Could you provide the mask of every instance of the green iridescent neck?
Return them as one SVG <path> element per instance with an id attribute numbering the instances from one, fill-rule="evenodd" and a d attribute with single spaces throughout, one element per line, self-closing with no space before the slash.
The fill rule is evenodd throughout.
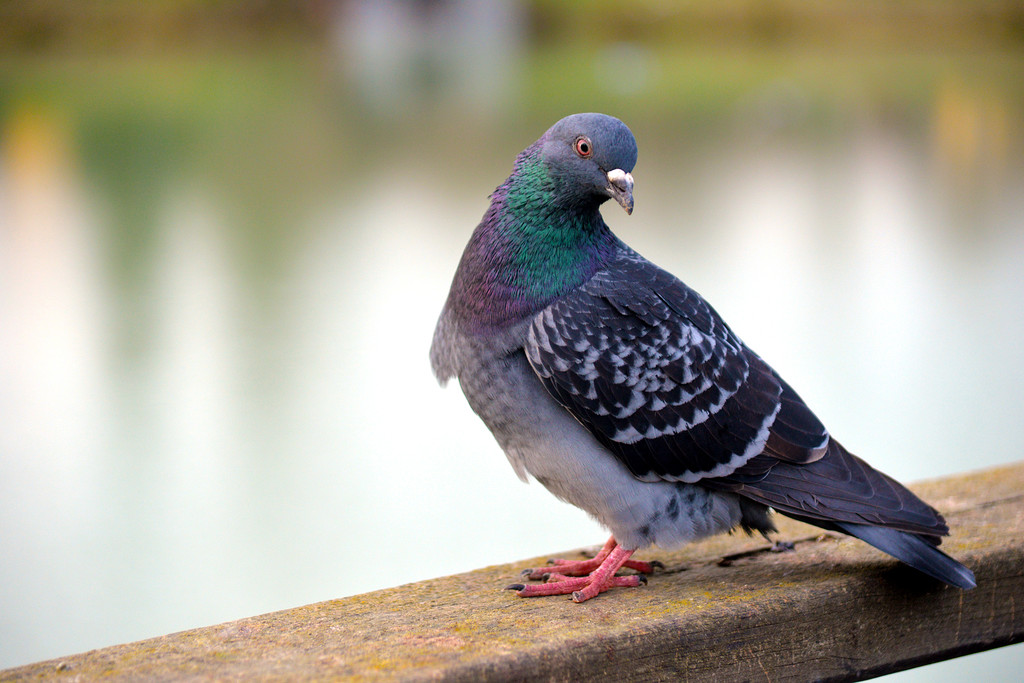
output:
<path id="1" fill-rule="evenodd" d="M 606 249 L 615 241 L 595 206 L 589 211 L 567 208 L 559 199 L 556 186 L 540 158 L 523 159 L 509 180 L 501 206 L 499 229 L 508 244 L 514 281 L 532 299 L 547 300 L 578 286 L 592 275 Z"/>
<path id="2" fill-rule="evenodd" d="M 604 223 L 596 206 L 584 211 L 560 201 L 557 182 L 550 176 L 536 145 L 521 153 L 511 176 L 492 194 L 490 206 L 470 241 L 456 275 L 457 285 L 451 291 L 457 300 L 450 302 L 469 323 L 482 328 L 498 326 L 533 315 L 559 297 L 563 296 L 588 280 L 617 250 L 619 243 Z"/>

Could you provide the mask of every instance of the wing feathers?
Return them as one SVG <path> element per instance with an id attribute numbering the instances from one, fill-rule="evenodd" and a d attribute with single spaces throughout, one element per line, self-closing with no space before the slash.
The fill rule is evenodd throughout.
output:
<path id="1" fill-rule="evenodd" d="M 832 439 L 823 457 L 811 463 L 797 464 L 778 460 L 768 454 L 762 454 L 728 476 L 701 482 L 713 488 L 732 491 L 774 508 L 778 512 L 810 521 L 833 521 L 877 525 L 937 538 L 949 532 L 941 515 L 896 481 L 872 468 Z"/>
<path id="2" fill-rule="evenodd" d="M 815 459 L 827 432 L 799 400 L 784 402 L 788 388 L 764 362 L 746 348 L 703 299 L 675 278 L 630 252 L 598 273 L 584 286 L 548 307 L 534 319 L 525 347 L 528 359 L 547 390 L 627 466 L 638 478 L 689 481 L 728 474 L 762 451 L 770 439 L 780 453 L 794 461 Z M 772 426 L 784 408 L 787 426 L 772 438 Z"/>
<path id="3" fill-rule="evenodd" d="M 941 516 L 894 480 L 874 470 L 837 443 L 790 385 L 739 340 L 704 299 L 677 279 L 631 252 L 626 252 L 581 287 L 551 305 L 534 318 L 524 346 L 528 360 L 548 392 L 596 436 L 638 479 L 698 482 L 711 488 L 734 492 L 789 515 L 826 526 L 835 523 L 880 525 L 933 539 L 948 532 Z"/>

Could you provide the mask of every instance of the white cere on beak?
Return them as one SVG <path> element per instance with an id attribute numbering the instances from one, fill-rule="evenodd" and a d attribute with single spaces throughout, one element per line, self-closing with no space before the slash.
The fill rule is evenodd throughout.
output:
<path id="1" fill-rule="evenodd" d="M 634 181 L 632 175 L 620 169 L 613 169 L 607 173 L 607 178 L 612 185 L 624 192 L 632 192 Z"/>
<path id="2" fill-rule="evenodd" d="M 620 169 L 613 169 L 607 173 L 608 185 L 607 190 L 610 196 L 616 200 L 628 214 L 632 214 L 633 204 L 633 191 L 634 181 L 631 174 Z"/>

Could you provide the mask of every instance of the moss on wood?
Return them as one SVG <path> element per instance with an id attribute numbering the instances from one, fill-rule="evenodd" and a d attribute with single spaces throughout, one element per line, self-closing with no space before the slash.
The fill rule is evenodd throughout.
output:
<path id="1" fill-rule="evenodd" d="M 918 484 L 914 490 L 945 513 L 954 533 L 943 546 L 975 571 L 979 588 L 966 592 L 940 585 L 862 543 L 784 519 L 780 521 L 781 538 L 796 542 L 794 552 L 773 553 L 762 539 L 737 535 L 713 538 L 670 554 L 654 549 L 642 554 L 666 563 L 644 588 L 615 590 L 581 605 L 561 598 L 522 599 L 502 588 L 543 559 L 532 559 L 173 634 L 0 672 L 0 680 L 66 679 L 152 680 L 190 678 L 234 680 L 371 679 L 522 679 L 577 680 L 586 678 L 758 680 L 802 679 L 853 680 L 1024 640 L 1024 463 L 1020 464 Z"/>

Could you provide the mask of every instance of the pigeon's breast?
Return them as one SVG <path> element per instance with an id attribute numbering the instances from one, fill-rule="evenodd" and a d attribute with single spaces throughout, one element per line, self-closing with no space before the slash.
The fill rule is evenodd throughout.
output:
<path id="1" fill-rule="evenodd" d="M 739 522 L 739 505 L 734 495 L 715 493 L 699 486 L 666 481 L 644 482 L 632 475 L 622 462 L 601 445 L 588 430 L 550 396 L 530 366 L 521 348 L 490 354 L 487 347 L 476 346 L 474 353 L 464 353 L 474 345 L 463 344 L 458 378 L 469 403 L 491 431 L 521 479 L 531 475 L 560 499 L 582 508 L 611 530 L 619 542 L 634 548 L 654 543 L 671 547 L 732 528 Z"/>

